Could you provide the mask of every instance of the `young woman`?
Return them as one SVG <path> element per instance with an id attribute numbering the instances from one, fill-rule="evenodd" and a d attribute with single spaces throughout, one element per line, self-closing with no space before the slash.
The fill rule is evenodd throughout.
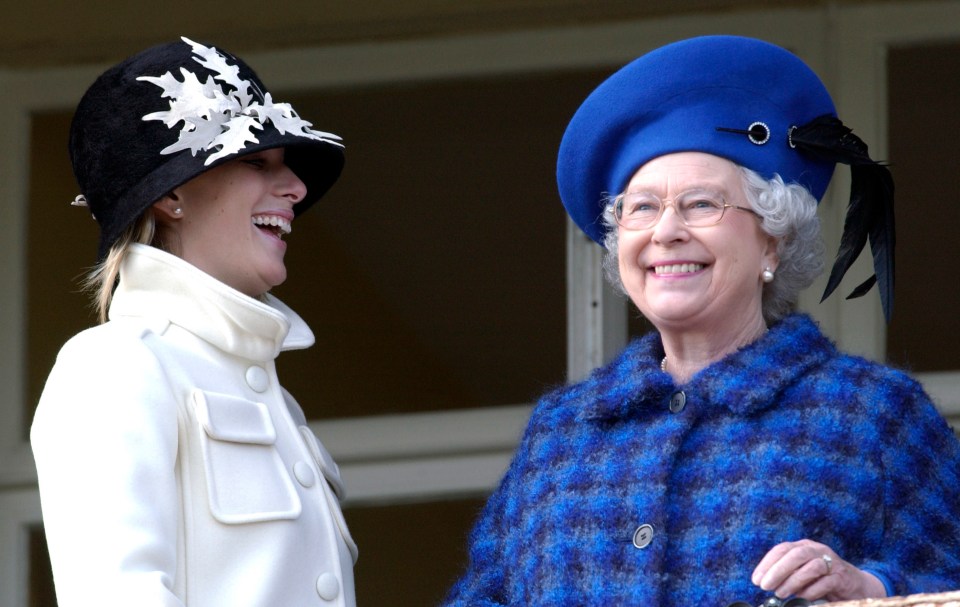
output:
<path id="1" fill-rule="evenodd" d="M 88 205 L 101 229 L 98 264 L 88 280 L 103 323 L 72 338 L 61 350 L 41 398 L 31 432 L 46 530 L 59 605 L 118 605 L 197 606 L 355 605 L 352 569 L 357 553 L 339 508 L 342 485 L 336 465 L 308 428 L 300 407 L 279 384 L 273 360 L 282 350 L 309 347 L 315 339 L 301 318 L 268 293 L 286 279 L 284 239 L 296 217 L 320 198 L 339 176 L 344 160 L 338 137 L 314 130 L 286 104 L 275 103 L 255 73 L 238 58 L 186 39 L 133 56 L 98 77 L 79 103 L 69 135 L 71 158 L 82 193 L 75 203 Z"/>

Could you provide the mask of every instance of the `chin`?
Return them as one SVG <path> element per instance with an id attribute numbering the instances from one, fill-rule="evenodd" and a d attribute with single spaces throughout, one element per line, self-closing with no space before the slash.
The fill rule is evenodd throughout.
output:
<path id="1" fill-rule="evenodd" d="M 269 290 L 282 284 L 286 281 L 287 277 L 287 273 L 285 267 L 280 271 L 276 271 L 271 274 L 266 282 L 268 286 L 266 290 L 269 291 Z"/>
<path id="2" fill-rule="evenodd" d="M 665 305 L 647 306 L 645 310 L 641 310 L 647 318 L 655 318 L 663 322 L 672 324 L 690 322 L 697 318 L 702 311 L 698 308 L 680 304 L 675 305 Z"/>
<path id="3" fill-rule="evenodd" d="M 258 299 L 275 287 L 285 282 L 287 275 L 285 268 L 281 267 L 280 269 L 271 269 L 267 271 L 263 269 L 252 276 L 248 276 L 241 288 L 235 287 L 246 295 Z"/>

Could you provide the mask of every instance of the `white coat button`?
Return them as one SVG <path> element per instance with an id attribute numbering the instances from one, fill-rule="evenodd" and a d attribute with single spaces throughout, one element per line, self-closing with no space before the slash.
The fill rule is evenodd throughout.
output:
<path id="1" fill-rule="evenodd" d="M 325 600 L 330 601 L 336 599 L 339 593 L 340 587 L 339 581 L 335 575 L 328 572 L 320 575 L 316 584 L 318 595 Z"/>
<path id="2" fill-rule="evenodd" d="M 653 527 L 648 524 L 643 524 L 636 529 L 633 538 L 633 544 L 636 548 L 641 549 L 645 548 L 652 542 L 653 536 Z"/>
<path id="3" fill-rule="evenodd" d="M 294 476 L 301 485 L 307 488 L 312 487 L 316 481 L 316 476 L 309 464 L 303 461 L 299 461 L 294 464 L 293 469 Z"/>
<path id="4" fill-rule="evenodd" d="M 257 392 L 262 393 L 268 388 L 269 380 L 267 373 L 262 367 L 256 366 L 252 366 L 247 369 L 245 378 L 248 385 Z"/>

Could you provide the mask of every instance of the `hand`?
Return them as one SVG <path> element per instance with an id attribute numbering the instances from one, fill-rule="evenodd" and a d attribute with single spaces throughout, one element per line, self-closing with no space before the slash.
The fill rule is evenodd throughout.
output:
<path id="1" fill-rule="evenodd" d="M 771 549 L 762 559 L 752 574 L 751 581 L 766 591 L 773 591 L 780 599 L 795 595 L 811 601 L 823 598 L 833 601 L 883 597 L 887 595 L 883 583 L 875 576 L 860 569 L 841 559 L 829 546 L 807 539 L 794 542 L 784 542 Z"/>

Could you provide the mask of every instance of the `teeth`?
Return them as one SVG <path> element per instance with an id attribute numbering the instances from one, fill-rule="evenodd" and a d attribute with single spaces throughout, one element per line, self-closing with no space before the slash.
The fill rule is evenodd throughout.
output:
<path id="1" fill-rule="evenodd" d="M 657 275 L 668 274 L 676 274 L 697 272 L 704 268 L 704 264 L 698 264 L 688 263 L 686 264 L 676 264 L 655 266 L 654 270 Z"/>
<path id="2" fill-rule="evenodd" d="M 290 222 L 284 218 L 274 215 L 257 215 L 252 218 L 252 223 L 255 225 L 259 225 L 276 227 L 279 235 L 284 235 L 292 233 L 292 227 Z"/>

